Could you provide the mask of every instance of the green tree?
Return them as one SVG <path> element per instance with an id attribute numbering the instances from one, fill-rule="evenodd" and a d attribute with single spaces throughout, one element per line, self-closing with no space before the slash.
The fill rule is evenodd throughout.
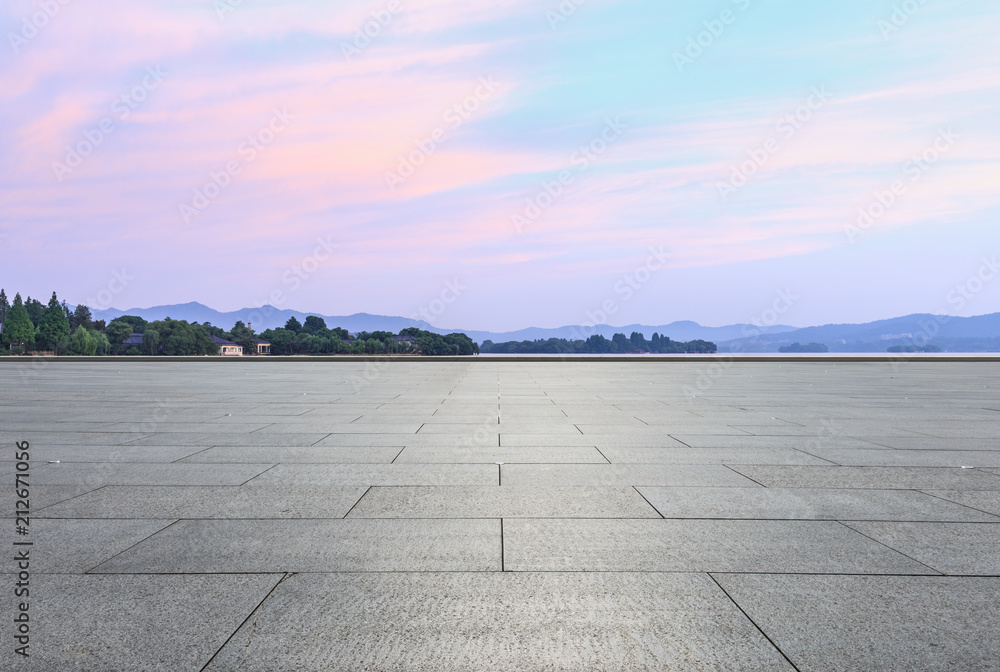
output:
<path id="1" fill-rule="evenodd" d="M 7 296 L 2 288 L 0 288 L 0 328 L 3 324 L 5 322 L 7 313 L 10 307 Z"/>
<path id="2" fill-rule="evenodd" d="M 69 318 L 69 324 L 70 330 L 75 332 L 78 326 L 82 326 L 87 329 L 91 328 L 93 324 L 92 314 L 90 310 L 86 305 L 81 304 L 76 306 Z"/>
<path id="3" fill-rule="evenodd" d="M 302 331 L 302 326 L 296 318 L 292 315 L 287 321 L 284 327 L 287 330 L 297 334 Z"/>
<path id="4" fill-rule="evenodd" d="M 148 323 L 146 320 L 138 316 L 128 315 L 124 315 L 113 319 L 111 324 L 122 322 L 130 325 L 131 330 L 130 333 L 143 333 Z"/>
<path id="5" fill-rule="evenodd" d="M 30 320 L 35 328 L 37 328 L 46 309 L 45 305 L 36 299 L 32 299 L 29 295 L 24 301 L 24 306 L 27 311 Z"/>
<path id="6" fill-rule="evenodd" d="M 255 355 L 257 351 L 254 332 L 241 321 L 237 321 L 231 331 L 230 339 L 238 345 L 242 346 L 244 355 Z"/>
<path id="7" fill-rule="evenodd" d="M 60 303 L 54 291 L 37 327 L 37 331 L 39 338 L 39 345 L 44 348 L 54 349 L 57 353 L 63 348 L 64 343 L 71 333 L 70 326 L 63 307 Z"/>
<path id="8" fill-rule="evenodd" d="M 92 356 L 96 353 L 98 346 L 97 338 L 96 340 L 86 328 L 81 325 L 77 327 L 76 331 L 71 335 L 66 343 L 65 350 L 66 354 L 81 356 Z"/>
<path id="9" fill-rule="evenodd" d="M 91 330 L 90 333 L 96 342 L 96 354 L 102 356 L 110 355 L 111 345 L 106 335 L 103 331 Z"/>
<path id="10" fill-rule="evenodd" d="M 143 333 L 143 354 L 150 355 L 155 355 L 159 354 L 159 345 L 160 341 L 159 332 L 154 328 L 147 328 Z"/>
<path id="11" fill-rule="evenodd" d="M 318 335 L 326 335 L 328 330 L 324 319 L 318 316 L 310 315 L 305 318 L 305 321 L 302 327 L 302 331 L 308 333 Z"/>
<path id="12" fill-rule="evenodd" d="M 114 320 L 107 326 L 105 331 L 106 337 L 110 345 L 110 351 L 117 353 L 120 349 L 124 340 L 130 336 L 133 332 L 133 326 L 129 323 L 124 321 Z"/>
<path id="13" fill-rule="evenodd" d="M 16 293 L 13 304 L 8 311 L 2 336 L 4 345 L 8 346 L 12 345 L 22 350 L 25 346 L 33 345 L 35 341 L 35 331 L 26 308 L 22 301 L 20 294 Z"/>

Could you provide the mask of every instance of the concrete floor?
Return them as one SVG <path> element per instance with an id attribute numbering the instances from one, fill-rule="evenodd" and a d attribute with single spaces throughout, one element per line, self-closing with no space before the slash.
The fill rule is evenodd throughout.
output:
<path id="1" fill-rule="evenodd" d="M 15 670 L 299 671 L 356 670 L 998 670 L 1000 662 L 1000 363 L 838 362 L 479 362 L 101 362 L 0 363 L 0 460 L 7 525 L 0 604 L 0 668 Z M 15 564 L 10 543 L 30 539 L 30 659 L 14 654 Z M 30 532 L 14 534 L 14 442 L 30 441 Z"/>

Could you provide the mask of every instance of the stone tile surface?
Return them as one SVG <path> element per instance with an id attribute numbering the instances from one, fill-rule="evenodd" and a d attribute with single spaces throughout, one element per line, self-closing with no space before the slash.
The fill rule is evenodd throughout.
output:
<path id="1" fill-rule="evenodd" d="M 995 636 L 997 625 L 995 606 L 1000 598 L 1000 578 L 987 578 L 715 574 L 721 586 L 801 672 L 872 670 L 891 672 L 954 672 L 986 672 L 995 670 L 1000 656 L 1000 639 Z"/>
<path id="2" fill-rule="evenodd" d="M 479 670 L 996 670 L 1000 446 L 999 361 L 963 362 L 735 361 L 703 386 L 711 361 L 497 360 L 483 357 L 457 361 L 404 359 L 381 362 L 373 379 L 368 362 L 316 359 L 56 362 L 40 369 L 16 358 L 0 358 L 0 441 L 30 441 L 33 642 L 35 670 Z M 11 642 L 13 619 L 3 611 L 0 637 Z M 0 455 L 0 475 L 18 470 L 10 455 Z M 3 488 L 0 498 L 13 511 L 15 493 Z"/>

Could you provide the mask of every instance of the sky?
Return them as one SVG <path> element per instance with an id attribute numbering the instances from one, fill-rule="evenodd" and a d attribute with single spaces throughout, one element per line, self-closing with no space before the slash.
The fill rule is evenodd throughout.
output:
<path id="1" fill-rule="evenodd" d="M 3 0 L 0 22 L 0 287 L 47 300 L 53 290 L 71 304 L 120 309 L 197 301 L 222 311 L 266 304 L 328 315 L 373 314 L 421 317 L 437 327 L 500 331 L 592 323 L 656 325 L 690 319 L 709 326 L 767 320 L 795 326 L 875 320 L 918 312 L 972 316 L 1000 311 L 1000 188 L 1000 6 L 993 0 L 489 0 L 287 1 Z"/>

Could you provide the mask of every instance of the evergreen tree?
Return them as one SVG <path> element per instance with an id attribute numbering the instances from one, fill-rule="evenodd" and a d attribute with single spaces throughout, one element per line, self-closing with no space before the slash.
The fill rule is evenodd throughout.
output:
<path id="1" fill-rule="evenodd" d="M 35 341 L 35 332 L 26 308 L 23 303 L 19 293 L 16 293 L 13 304 L 7 314 L 7 319 L 2 336 L 4 345 L 12 345 L 22 348 L 27 345 L 33 345 Z"/>
<path id="2" fill-rule="evenodd" d="M 45 310 L 45 305 L 39 301 L 28 296 L 23 303 L 33 327 L 37 327 L 40 323 Z"/>
<path id="3" fill-rule="evenodd" d="M 6 316 L 8 311 L 10 307 L 7 297 L 3 289 L 0 287 L 0 327 L 6 320 Z"/>
<path id="4" fill-rule="evenodd" d="M 58 351 L 62 346 L 71 333 L 69 322 L 65 313 L 64 304 L 60 304 L 54 291 L 52 296 L 37 326 L 40 346 Z"/>
<path id="5" fill-rule="evenodd" d="M 71 330 L 75 331 L 77 327 L 82 326 L 86 329 L 91 329 L 93 322 L 91 310 L 85 305 L 79 304 L 69 316 L 69 325 Z"/>

